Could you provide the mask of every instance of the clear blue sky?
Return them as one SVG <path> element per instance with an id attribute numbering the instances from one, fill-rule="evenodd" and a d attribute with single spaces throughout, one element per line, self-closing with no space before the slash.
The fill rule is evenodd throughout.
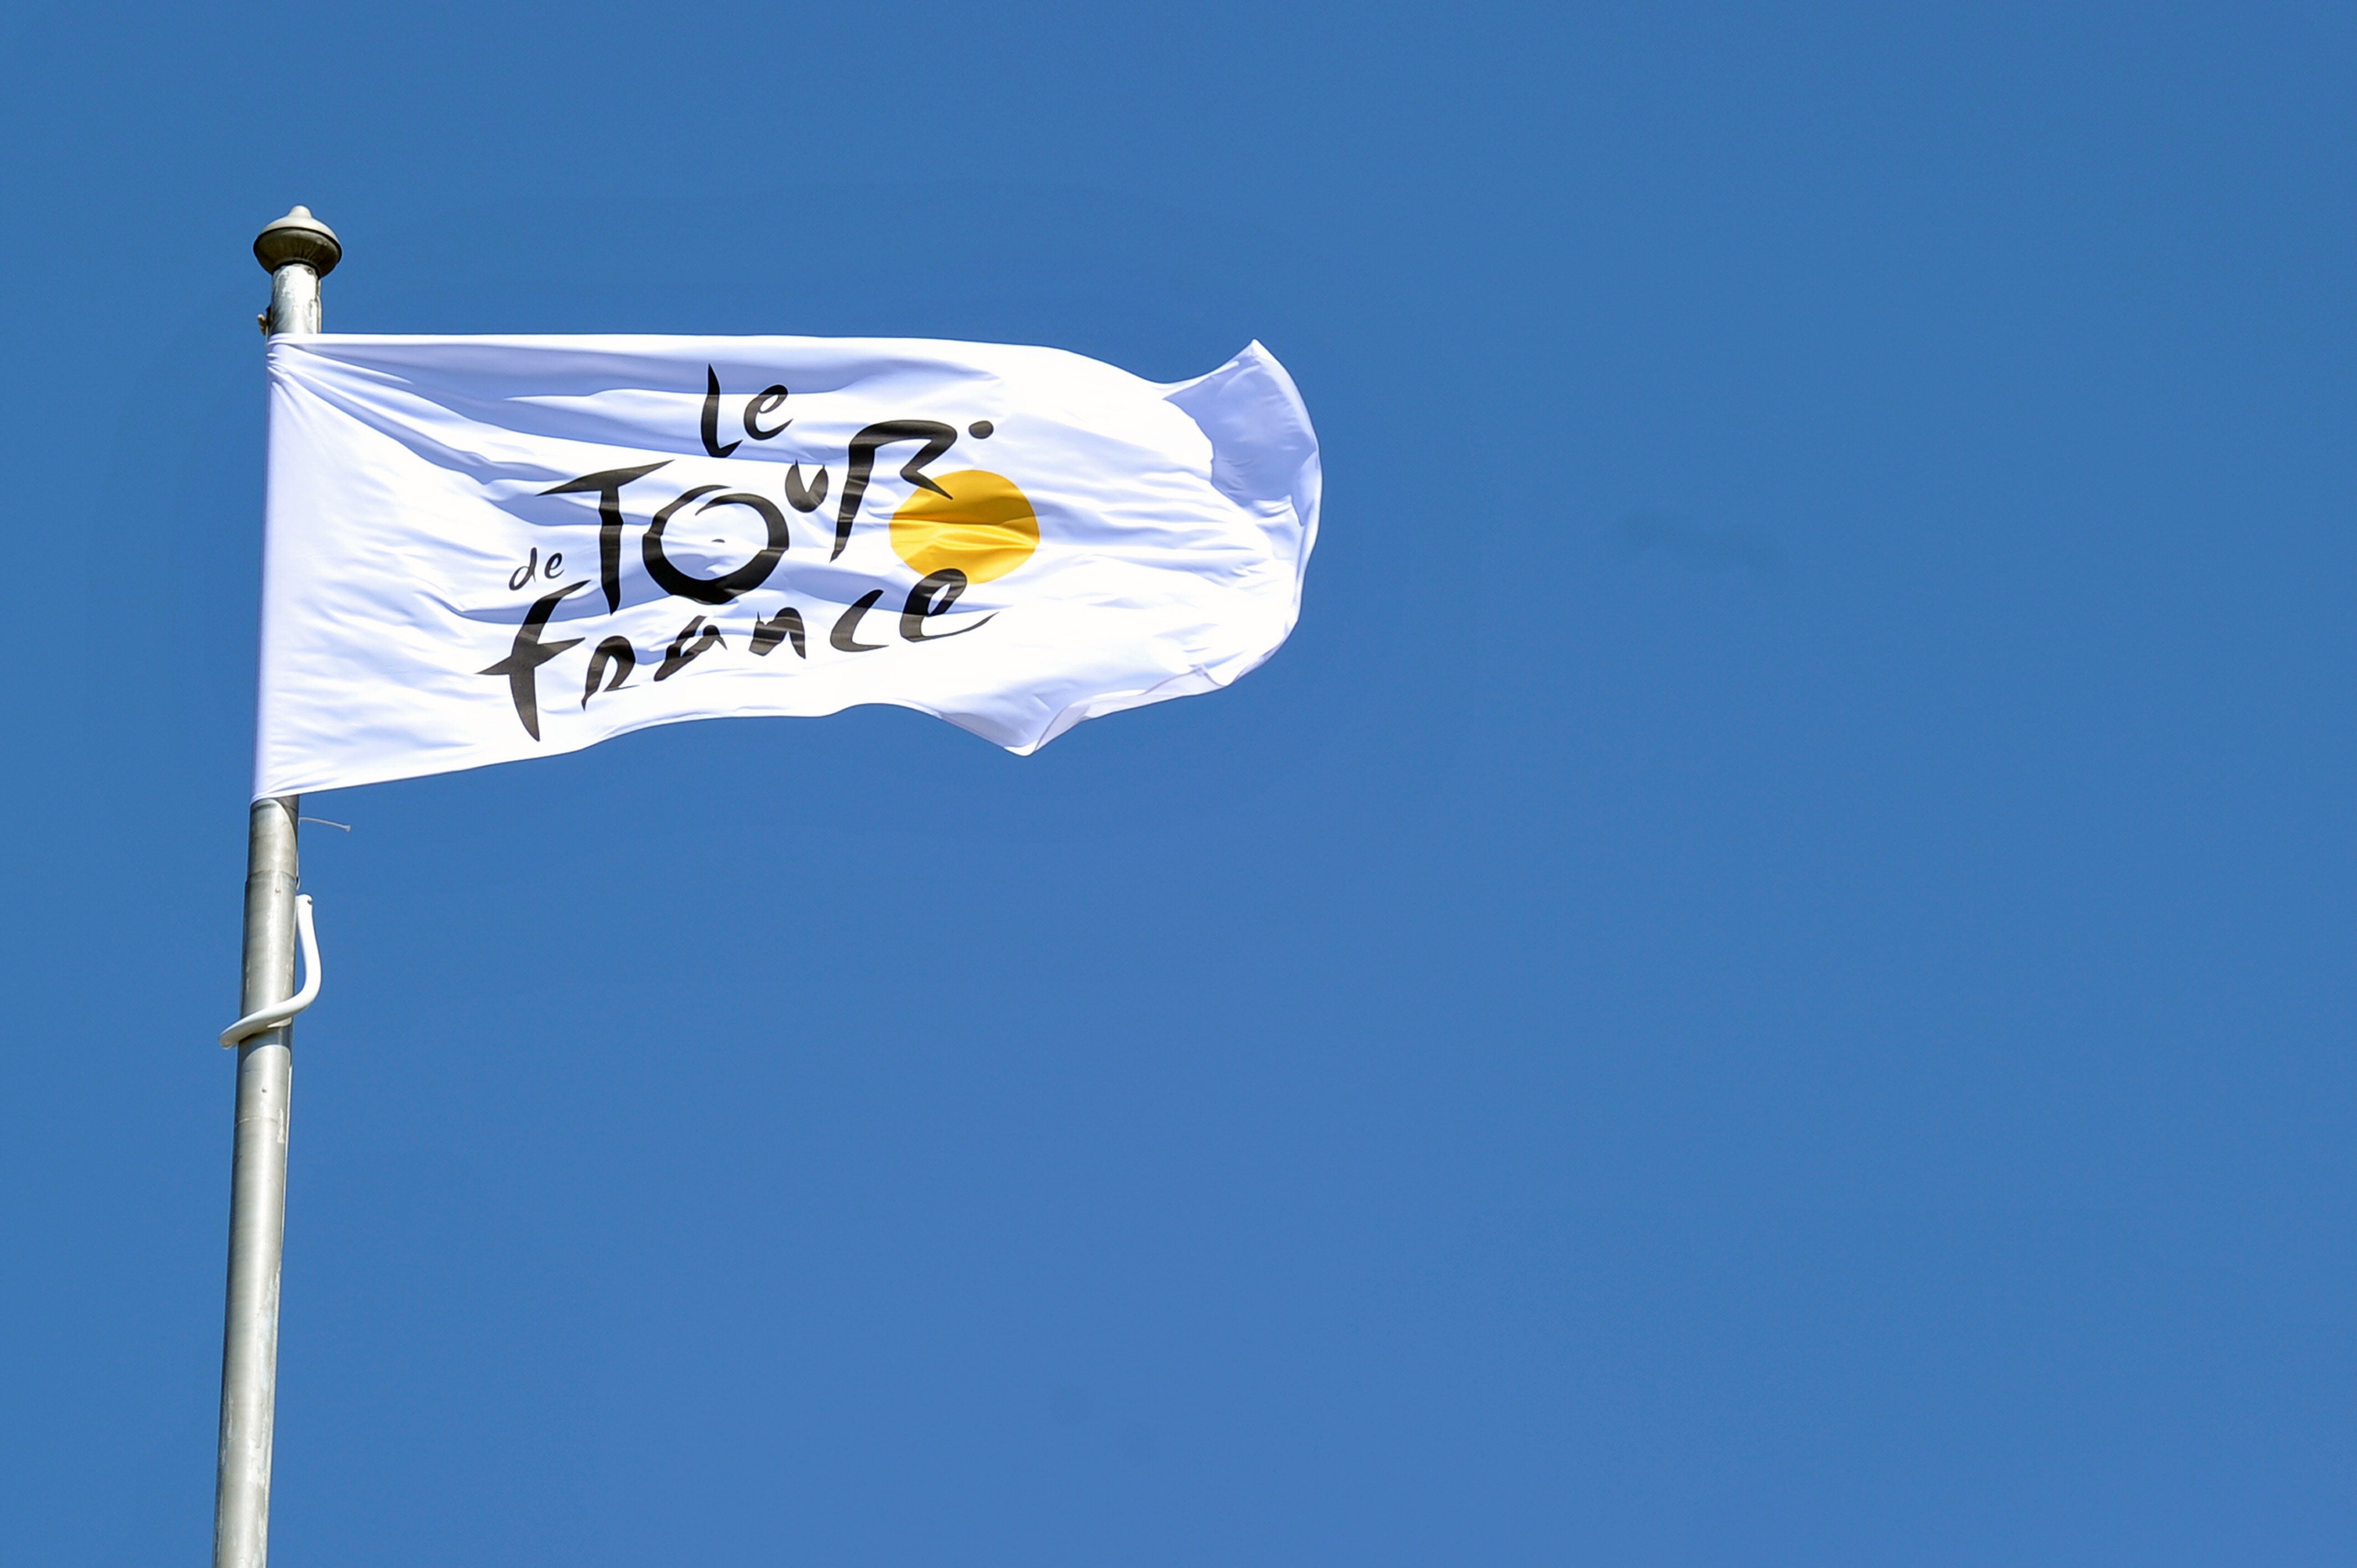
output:
<path id="1" fill-rule="evenodd" d="M 264 419 L 253 231 L 299 200 L 344 235 L 326 314 L 342 330 L 897 333 L 1055 344 L 1175 380 L 1262 338 L 1294 371 L 1324 438 L 1326 526 L 1294 641 L 1234 690 L 1092 722 L 1027 761 L 909 712 L 671 726 L 558 759 L 315 798 L 306 853 L 330 977 L 299 1038 L 274 1542 L 283 1563 L 510 1565 L 2345 1564 L 2357 1551 L 2357 1326 L 2352 844 L 2357 22 L 2326 5 L 1906 7 L 438 5 L 267 9 L 18 4 L 0 13 L 0 418 L 9 494 L 4 951 L 9 1061 L 0 1376 L 10 1563 L 200 1563 L 210 1522 L 231 1066 L 210 1040 L 235 1010 Z"/>

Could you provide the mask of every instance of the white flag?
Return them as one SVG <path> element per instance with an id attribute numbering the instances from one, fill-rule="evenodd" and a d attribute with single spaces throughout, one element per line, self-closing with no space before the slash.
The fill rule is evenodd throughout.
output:
<path id="1" fill-rule="evenodd" d="M 1162 385 L 1059 349 L 922 340 L 607 337 L 432 338 L 322 335 L 273 338 L 266 550 L 255 792 L 263 797 L 357 785 L 570 750 L 651 724 L 736 714 L 819 715 L 866 702 L 913 706 L 1026 755 L 1085 718 L 1228 684 L 1266 659 L 1292 630 L 1317 525 L 1321 477 L 1315 435 L 1290 376 L 1256 343 L 1206 377 Z"/>

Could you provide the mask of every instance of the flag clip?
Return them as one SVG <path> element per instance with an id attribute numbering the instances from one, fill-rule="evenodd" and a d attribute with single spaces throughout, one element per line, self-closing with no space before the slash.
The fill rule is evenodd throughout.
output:
<path id="1" fill-rule="evenodd" d="M 219 1036 L 222 1047 L 232 1047 L 250 1037 L 283 1025 L 311 1004 L 318 994 L 323 974 L 314 920 L 313 902 L 309 895 L 296 895 L 296 915 L 305 972 L 304 986 L 292 996 L 242 1017 Z"/>

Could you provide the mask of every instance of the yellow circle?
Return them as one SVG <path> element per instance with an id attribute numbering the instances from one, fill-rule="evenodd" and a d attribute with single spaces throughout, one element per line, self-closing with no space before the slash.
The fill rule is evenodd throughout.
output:
<path id="1" fill-rule="evenodd" d="M 988 471 L 968 470 L 932 477 L 947 495 L 919 489 L 894 512 L 890 525 L 890 540 L 898 554 L 920 576 L 952 567 L 963 573 L 970 583 L 983 583 L 1009 574 L 1024 564 L 1038 547 L 1040 528 L 1029 500 L 1009 478 Z"/>

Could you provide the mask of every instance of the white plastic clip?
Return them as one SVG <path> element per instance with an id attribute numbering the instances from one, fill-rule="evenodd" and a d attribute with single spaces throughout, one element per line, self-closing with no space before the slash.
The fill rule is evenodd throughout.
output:
<path id="1" fill-rule="evenodd" d="M 309 1006 L 318 995 L 323 973 L 314 921 L 313 902 L 308 895 L 296 897 L 296 916 L 305 971 L 305 983 L 296 994 L 240 1019 L 219 1036 L 222 1047 L 233 1047 L 247 1038 L 282 1025 Z"/>

